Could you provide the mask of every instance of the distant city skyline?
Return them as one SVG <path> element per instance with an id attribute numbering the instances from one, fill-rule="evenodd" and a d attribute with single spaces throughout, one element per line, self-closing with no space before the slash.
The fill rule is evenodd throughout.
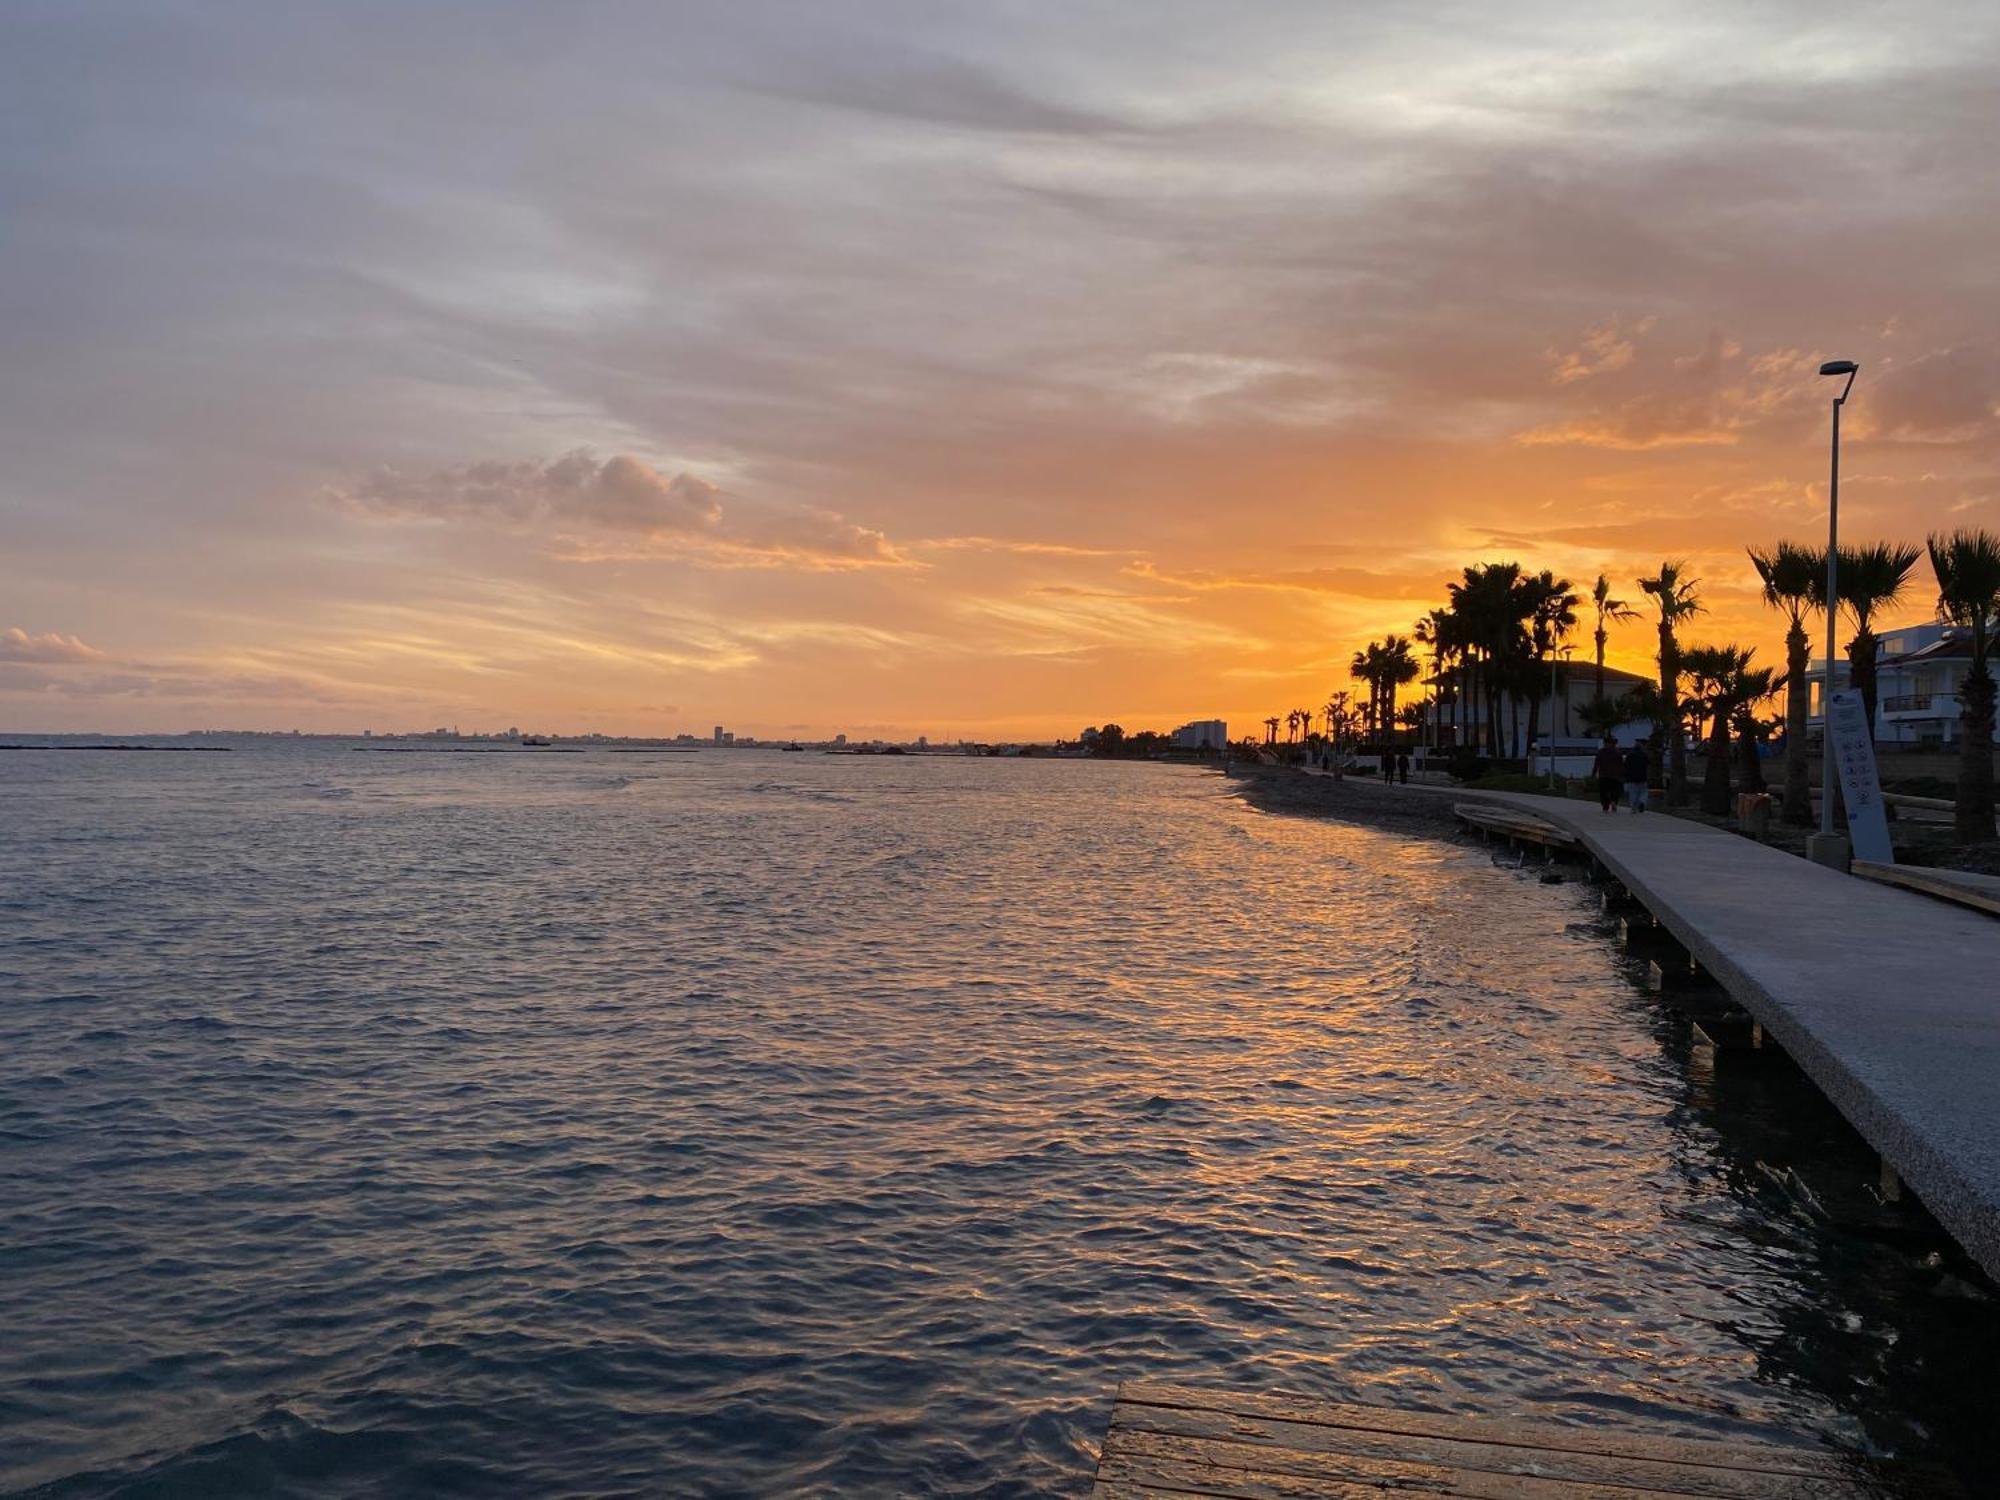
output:
<path id="1" fill-rule="evenodd" d="M 1663 557 L 1687 558 L 1709 608 L 1691 638 L 1779 645 L 1742 548 L 1824 533 L 1826 400 L 1819 360 L 1858 359 L 1841 500 L 1847 536 L 1904 538 L 2000 516 L 2000 307 L 1990 290 L 2000 220 L 1988 145 L 2000 10 L 1952 3 L 1889 7 L 1216 5 L 1020 8 L 758 4 L 593 10 L 452 1 L 372 12 L 195 4 L 15 7 L 0 58 L 0 452 L 0 729 L 22 732 L 531 721 L 543 730 L 1048 740 L 1106 720 L 1164 730 L 1199 716 L 1248 725 L 1346 686 L 1349 654 L 1431 608 L 1462 564 L 1502 558 L 1628 587 Z M 1645 621 L 1614 627 L 1611 662 L 1645 672 L 1654 644 Z"/>

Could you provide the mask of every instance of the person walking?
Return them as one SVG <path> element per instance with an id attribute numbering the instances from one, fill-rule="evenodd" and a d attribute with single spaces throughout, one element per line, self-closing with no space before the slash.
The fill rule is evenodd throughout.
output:
<path id="1" fill-rule="evenodd" d="M 1398 750 L 1396 757 L 1397 778 L 1400 784 L 1407 785 L 1409 780 L 1410 762 L 1410 756 L 1406 750 Z"/>
<path id="2" fill-rule="evenodd" d="M 1624 793 L 1624 755 L 1618 748 L 1613 734 L 1606 733 L 1594 759 L 1593 771 L 1597 779 L 1601 809 L 1606 814 L 1614 813 Z"/>
<path id="3" fill-rule="evenodd" d="M 1625 792 L 1632 811 L 1636 815 L 1646 811 L 1649 768 L 1649 740 L 1640 740 L 1624 753 L 1622 769 Z"/>

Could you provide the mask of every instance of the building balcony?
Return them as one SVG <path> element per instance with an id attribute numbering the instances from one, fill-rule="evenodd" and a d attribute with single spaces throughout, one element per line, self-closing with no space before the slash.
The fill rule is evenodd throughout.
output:
<path id="1" fill-rule="evenodd" d="M 1909 694 L 1886 697 L 1879 702 L 1879 713 L 1884 720 L 1892 718 L 1915 718 L 1957 720 L 1961 706 L 1958 696 L 1952 692 Z"/>

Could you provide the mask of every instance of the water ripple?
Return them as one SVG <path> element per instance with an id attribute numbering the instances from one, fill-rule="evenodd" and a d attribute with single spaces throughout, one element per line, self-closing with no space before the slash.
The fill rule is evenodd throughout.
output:
<path id="1" fill-rule="evenodd" d="M 1833 1231 L 1759 1157 L 1773 1130 L 1837 1135 L 1808 1099 L 1719 1102 L 1689 1075 L 1673 1026 L 1639 991 L 1580 896 L 1456 847 L 1250 814 L 1198 772 L 1098 765 L 700 755 L 634 776 L 578 756 L 356 756 L 308 742 L 223 756 L 15 758 L 0 930 L 0 1485 L 55 1496 L 221 1493 L 1080 1494 L 1119 1378 L 1180 1378 L 1581 1421 L 1613 1414 L 1692 1433 L 1804 1432 L 1892 1448 L 1991 1425 L 1973 1361 L 2000 1330 L 1990 1303 L 1933 1295 L 1947 1280 L 1916 1251 Z"/>

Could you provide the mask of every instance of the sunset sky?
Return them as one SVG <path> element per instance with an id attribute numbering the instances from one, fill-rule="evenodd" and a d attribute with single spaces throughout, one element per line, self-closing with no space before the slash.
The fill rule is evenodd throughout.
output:
<path id="1" fill-rule="evenodd" d="M 1994 158 L 2000 5 L 1007 3 L 225 4 L 15 0 L 0 37 L 0 730 L 521 726 L 566 731 L 1049 737 L 1113 718 L 1132 729 L 1224 715 L 1235 727 L 1325 699 L 1368 636 L 1409 626 L 1465 562 L 1505 558 L 1619 586 L 1664 556 L 1688 557 L 1713 609 L 1690 636 L 1777 645 L 1742 546 L 1824 534 L 1828 357 L 1862 362 L 1849 419 L 1843 529 L 1859 540 L 2000 519 L 2000 170 Z M 1612 659 L 1647 670 L 1650 633 L 1625 627 Z M 1905 618 L 1929 616 L 1927 569 Z"/>

